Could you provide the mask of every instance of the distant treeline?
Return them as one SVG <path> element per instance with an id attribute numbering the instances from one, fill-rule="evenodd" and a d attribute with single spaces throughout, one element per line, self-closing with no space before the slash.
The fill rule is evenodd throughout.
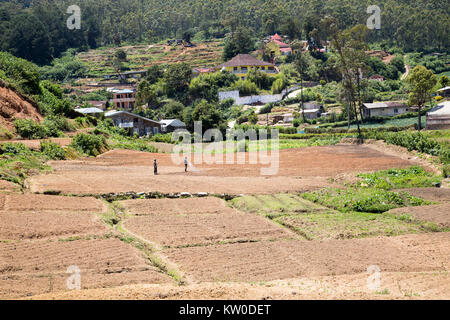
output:
<path id="1" fill-rule="evenodd" d="M 371 30 L 370 41 L 382 42 L 386 47 L 397 47 L 405 51 L 448 51 L 449 47 L 450 14 L 448 0 L 379 0 L 375 2 L 368 0 L 177 0 L 15 0 L 8 1 L 3 0 L 0 4 L 0 50 L 9 51 L 15 55 L 40 64 L 46 64 L 69 48 L 85 49 L 125 41 L 131 42 L 154 41 L 170 38 L 182 38 L 187 34 L 205 39 L 221 37 L 241 27 L 251 30 L 255 38 L 277 32 L 289 35 L 293 38 L 304 38 L 327 39 L 327 34 L 321 29 L 321 19 L 328 15 L 337 19 L 342 29 L 358 24 L 365 24 L 370 14 L 366 12 L 369 5 L 376 4 L 381 8 L 381 30 Z M 78 5 L 81 9 L 81 30 L 69 30 L 66 25 L 66 21 L 69 16 L 66 12 L 69 5 Z"/>

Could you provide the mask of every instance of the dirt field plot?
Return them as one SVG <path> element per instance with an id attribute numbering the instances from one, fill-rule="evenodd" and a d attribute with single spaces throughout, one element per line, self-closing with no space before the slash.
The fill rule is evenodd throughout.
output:
<path id="1" fill-rule="evenodd" d="M 170 155 L 166 154 L 153 154 L 134 151 L 116 150 L 107 153 L 94 159 L 88 159 L 81 161 L 55 161 L 48 163 L 55 169 L 54 173 L 33 177 L 28 180 L 32 192 L 43 192 L 47 190 L 57 190 L 66 193 L 101 193 L 134 191 L 139 192 L 159 191 L 164 193 L 177 192 L 202 192 L 239 194 L 266 193 L 312 190 L 329 185 L 328 178 L 342 173 L 355 172 L 361 172 L 386 169 L 396 167 L 407 167 L 414 163 L 394 156 L 388 155 L 364 146 L 342 145 L 336 146 L 281 150 L 279 157 L 279 170 L 276 176 L 261 176 L 261 168 L 270 166 L 266 165 L 237 164 L 233 165 L 218 165 L 195 164 L 195 168 L 191 168 L 190 172 L 185 173 L 182 165 L 175 166 Z M 160 175 L 154 176 L 152 164 L 154 158 L 158 158 Z"/>
<path id="2" fill-rule="evenodd" d="M 102 221 L 101 222 L 96 213 L 102 213 L 107 210 L 106 206 L 102 201 L 92 198 L 76 198 L 55 196 L 27 194 L 27 195 L 12 194 L 10 195 L 0 195 L 0 240 L 37 239 L 45 238 L 70 237 L 85 235 L 98 235 L 106 233 L 110 231 Z"/>
<path id="3" fill-rule="evenodd" d="M 166 283 L 171 281 L 168 277 L 159 272 L 143 257 L 139 251 L 117 239 L 112 238 L 100 240 L 81 240 L 64 242 L 58 241 L 25 241 L 9 243 L 0 243 L 0 298 L 10 298 L 54 291 L 67 291 L 66 280 L 71 274 L 66 273 L 69 266 L 77 266 L 81 272 L 81 288 L 96 288 L 116 286 L 137 283 Z"/>
<path id="4" fill-rule="evenodd" d="M 450 229 L 450 203 L 444 203 L 444 204 L 429 206 L 414 207 L 400 208 L 389 211 L 394 214 L 401 215 L 408 214 L 421 221 L 430 221 L 442 227 Z"/>
<path id="5" fill-rule="evenodd" d="M 181 246 L 205 244 L 222 241 L 252 241 L 264 239 L 292 238 L 296 235 L 264 218 L 251 214 L 240 212 L 226 206 L 226 201 L 216 198 L 209 197 L 207 198 L 180 199 L 134 200 L 121 202 L 127 213 L 144 215 L 129 217 L 124 223 L 124 227 L 132 233 L 163 246 Z"/>
<path id="6" fill-rule="evenodd" d="M 422 198 L 426 200 L 432 201 L 445 202 L 450 202 L 450 189 L 446 188 L 416 188 L 412 189 L 403 189 L 400 191 L 405 191 L 414 196 Z"/>
<path id="7" fill-rule="evenodd" d="M 261 300 L 269 298 L 280 300 L 315 299 L 439 299 L 449 300 L 450 296 L 450 275 L 446 272 L 414 272 L 402 273 L 383 272 L 380 290 L 371 291 L 367 286 L 367 272 L 359 274 L 317 277 L 305 277 L 296 279 L 280 280 L 263 283 L 201 283 L 184 286 L 164 285 L 138 285 L 101 289 L 96 289 L 58 293 L 53 293 L 32 297 L 32 299 L 129 299 L 156 300 L 165 299 L 170 300 L 185 299 L 240 299 Z"/>
<path id="8" fill-rule="evenodd" d="M 190 214 L 207 213 L 211 214 L 215 213 L 234 212 L 234 210 L 228 207 L 225 201 L 216 197 L 207 197 L 203 198 L 168 199 L 144 199 L 120 201 L 120 205 L 123 206 L 128 214 L 136 215 L 161 214 L 167 215 L 172 214 L 181 214 L 185 215 Z"/>
<path id="9" fill-rule="evenodd" d="M 32 194 L 12 194 L 10 195 L 0 195 L 0 210 L 11 211 L 18 211 L 22 212 L 27 211 L 59 211 L 82 212 L 99 213 L 107 211 L 107 206 L 100 200 L 90 197 L 85 197 L 81 198 L 77 197 L 55 196 Z"/>
<path id="10" fill-rule="evenodd" d="M 370 265 L 377 265 L 384 271 L 392 272 L 441 271 L 448 270 L 450 262 L 450 233 L 438 233 L 440 234 L 413 235 L 385 238 L 320 241 L 282 241 L 232 244 L 167 250 L 165 254 L 179 265 L 180 269 L 193 277 L 196 281 L 265 281 L 310 276 L 319 276 L 364 273 Z"/>
<path id="11" fill-rule="evenodd" d="M 173 215 L 156 215 L 133 217 L 126 221 L 124 225 L 128 230 L 148 240 L 164 246 L 174 246 L 195 245 L 223 241 L 251 241 L 264 239 L 291 238 L 295 236 L 267 220 L 263 218 L 243 213 L 237 212 L 233 213 L 209 214 Z"/>
<path id="12" fill-rule="evenodd" d="M 97 216 L 93 214 L 82 212 L 77 213 L 57 212 L 10 212 L 0 211 L 0 240 L 38 239 L 45 238 L 62 238 L 89 235 L 98 235 L 110 232 L 110 228 L 103 224 Z"/>
<path id="13" fill-rule="evenodd" d="M 319 213 L 320 212 L 332 212 L 331 209 L 318 205 L 302 198 L 296 194 L 276 194 L 272 195 L 256 195 L 254 196 L 250 195 L 241 197 L 237 197 L 230 201 L 233 206 L 243 211 L 273 216 L 291 214 L 301 214 L 309 212 Z"/>

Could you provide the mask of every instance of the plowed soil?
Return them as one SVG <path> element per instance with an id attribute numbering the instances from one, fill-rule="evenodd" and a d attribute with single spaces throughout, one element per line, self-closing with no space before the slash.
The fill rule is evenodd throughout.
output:
<path id="1" fill-rule="evenodd" d="M 38 211 L 32 212 L 0 211 L 0 240 L 38 239 L 47 238 L 62 238 L 79 236 L 104 234 L 110 231 L 100 220 L 96 215 L 83 212 L 76 213 L 58 212 L 42 212 Z"/>
<path id="2" fill-rule="evenodd" d="M 11 211 L 34 211 L 38 210 L 51 211 L 60 211 L 83 212 L 99 213 L 107 211 L 106 205 L 100 200 L 90 197 L 85 197 L 81 198 L 75 197 L 57 196 L 33 194 L 10 194 L 8 195 L 0 195 L 0 210 Z"/>
<path id="3" fill-rule="evenodd" d="M 96 235 L 105 233 L 110 231 L 102 221 L 101 222 L 96 213 L 102 213 L 106 211 L 106 205 L 101 201 L 94 198 L 78 198 L 43 195 L 36 195 L 30 194 L 26 195 L 14 194 L 0 195 L 0 240 L 38 239 L 45 238 L 58 238 L 71 237 L 85 235 Z"/>
<path id="4" fill-rule="evenodd" d="M 248 299 L 252 300 L 273 299 L 281 300 L 308 299 L 369 299 L 373 300 L 382 299 L 450 299 L 450 275 L 446 272 L 415 272 L 405 273 L 381 272 L 380 289 L 369 290 L 367 286 L 367 273 L 347 275 L 316 277 L 318 276 L 304 277 L 294 279 L 273 281 L 261 284 L 235 283 L 202 283 L 185 286 L 161 285 L 133 285 L 114 288 L 83 290 L 84 291 L 45 294 L 33 297 L 31 299 L 111 299 L 174 300 L 181 299 L 185 300 L 212 299 Z"/>
<path id="5" fill-rule="evenodd" d="M 292 238 L 294 235 L 268 220 L 252 214 L 243 213 L 226 206 L 225 201 L 217 198 L 202 198 L 198 199 L 176 199 L 142 200 L 121 202 L 128 208 L 127 213 L 136 214 L 144 212 L 148 215 L 129 217 L 124 224 L 125 228 L 135 234 L 149 241 L 155 242 L 161 246 L 181 246 L 205 244 L 223 241 L 252 241 L 266 239 Z"/>
<path id="6" fill-rule="evenodd" d="M 140 252 L 119 240 L 111 238 L 100 240 L 81 240 L 64 242 L 58 241 L 51 242 L 45 241 L 25 241 L 9 243 L 0 243 L 0 298 L 12 298 L 37 294 L 45 292 L 67 291 L 66 281 L 71 274 L 66 273 L 69 266 L 78 266 L 81 272 L 81 288 L 97 288 L 118 286 L 126 284 L 149 283 L 165 283 L 172 282 L 169 278 L 159 272 L 142 256 Z"/>
<path id="7" fill-rule="evenodd" d="M 416 235 L 384 238 L 318 241 L 285 241 L 246 243 L 172 249 L 165 252 L 167 256 L 178 264 L 181 270 L 189 274 L 197 281 L 266 281 L 311 276 L 325 276 L 351 274 L 366 272 L 367 268 L 372 265 L 377 265 L 385 272 L 401 272 L 438 271 L 448 270 L 450 262 L 450 233 Z"/>
<path id="8" fill-rule="evenodd" d="M 336 146 L 281 150 L 278 174 L 271 176 L 261 176 L 261 168 L 266 168 L 270 165 L 252 165 L 248 164 L 220 165 L 195 164 L 186 174 L 182 165 L 175 167 L 170 154 L 152 154 L 134 151 L 114 150 L 96 158 L 79 161 L 54 161 L 49 164 L 55 169 L 55 173 L 32 177 L 28 181 L 32 192 L 55 190 L 75 194 L 93 194 L 125 192 L 131 191 L 140 192 L 158 191 L 163 193 L 180 192 L 202 192 L 240 194 L 285 192 L 294 191 L 307 191 L 330 185 L 329 178 L 339 174 L 351 172 L 361 172 L 411 166 L 412 162 L 388 155 L 364 146 L 341 145 Z M 159 175 L 153 175 L 153 161 L 156 157 L 159 164 Z"/>
<path id="9" fill-rule="evenodd" d="M 168 199 L 142 199 L 121 201 L 120 203 L 126 210 L 128 214 L 137 215 L 147 215 L 151 214 L 162 215 L 172 215 L 181 214 L 185 215 L 189 214 L 208 213 L 212 214 L 216 213 L 233 212 L 233 209 L 229 208 L 224 200 L 214 197 L 207 197 L 205 198 Z"/>
<path id="10" fill-rule="evenodd" d="M 412 189 L 403 189 L 400 191 L 405 191 L 414 196 L 422 198 L 426 200 L 442 202 L 450 202 L 450 189 L 446 188 L 414 188 Z"/>
<path id="11" fill-rule="evenodd" d="M 394 209 L 389 212 L 401 215 L 406 214 L 412 215 L 415 218 L 422 221 L 430 221 L 435 223 L 438 225 L 448 228 L 450 228 L 450 202 L 448 202 L 443 204 L 430 206 L 410 207 Z"/>

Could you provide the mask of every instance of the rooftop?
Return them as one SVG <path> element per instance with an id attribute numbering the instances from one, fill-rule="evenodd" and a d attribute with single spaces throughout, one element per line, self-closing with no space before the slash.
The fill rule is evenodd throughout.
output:
<path id="1" fill-rule="evenodd" d="M 135 117 L 148 121 L 160 124 L 160 122 L 153 120 L 150 119 L 133 113 L 125 111 L 112 110 L 105 113 L 105 117 L 111 117 L 122 114 L 128 115 L 134 117 Z"/>
<path id="2" fill-rule="evenodd" d="M 80 108 L 74 110 L 77 112 L 83 114 L 88 114 L 103 113 L 103 110 L 94 107 L 92 108 Z"/>
<path id="3" fill-rule="evenodd" d="M 375 109 L 392 108 L 405 107 L 406 105 L 405 103 L 399 102 L 377 102 L 373 103 L 364 103 L 363 105 L 368 109 Z"/>
<path id="4" fill-rule="evenodd" d="M 248 66 L 274 66 L 273 64 L 263 61 L 259 60 L 256 58 L 248 54 L 238 54 L 238 55 L 234 57 L 234 58 L 227 62 L 218 66 L 219 70 L 223 67 L 229 67 Z"/>
<path id="5" fill-rule="evenodd" d="M 446 102 L 441 103 L 427 113 L 427 115 L 434 116 L 450 116 L 450 101 L 446 101 Z"/>

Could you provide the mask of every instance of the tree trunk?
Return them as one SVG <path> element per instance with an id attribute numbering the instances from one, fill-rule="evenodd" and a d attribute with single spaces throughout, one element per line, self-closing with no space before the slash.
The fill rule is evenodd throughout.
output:
<path id="1" fill-rule="evenodd" d="M 419 106 L 418 109 L 418 131 L 421 131 L 421 106 Z"/>
<path id="2" fill-rule="evenodd" d="M 303 79 L 301 76 L 301 100 L 300 104 L 301 102 L 302 116 L 304 124 L 306 122 L 304 110 L 303 95 Z"/>

